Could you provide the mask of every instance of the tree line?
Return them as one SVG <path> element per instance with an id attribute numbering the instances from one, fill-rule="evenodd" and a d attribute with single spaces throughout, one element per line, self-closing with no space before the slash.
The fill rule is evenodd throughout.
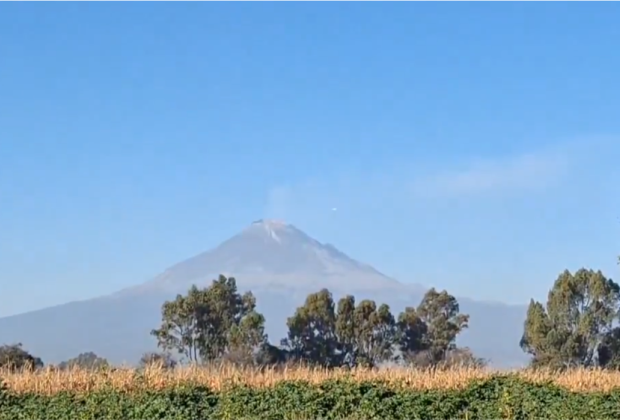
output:
<path id="1" fill-rule="evenodd" d="M 287 320 L 288 334 L 278 345 L 271 344 L 265 330 L 265 317 L 256 310 L 256 299 L 252 292 L 239 293 L 235 278 L 221 275 L 207 287 L 201 288 L 194 285 L 184 294 L 162 304 L 160 325 L 149 333 L 156 339 L 160 351 L 145 354 L 140 361 L 141 367 L 156 363 L 170 368 L 179 363 L 205 364 L 223 362 L 246 366 L 281 366 L 293 363 L 329 368 L 340 367 L 375 367 L 387 362 L 432 366 L 453 363 L 483 365 L 484 361 L 473 356 L 468 348 L 458 348 L 455 343 L 456 336 L 468 326 L 469 316 L 461 313 L 456 299 L 446 291 L 428 290 L 417 307 L 408 307 L 397 316 L 393 315 L 388 305 L 369 300 L 356 301 L 355 296 L 347 295 L 336 302 L 327 288 L 308 295 L 304 303 Z M 11 366 L 17 369 L 42 367 L 44 363 L 17 344 L 0 347 L 0 366 Z M 55 369 L 70 369 L 74 367 L 93 369 L 111 367 L 107 361 L 92 352 L 87 352 L 54 366 Z"/>
<path id="2" fill-rule="evenodd" d="M 417 307 L 408 307 L 395 318 L 388 305 L 369 300 L 356 301 L 353 295 L 344 296 L 336 303 L 327 288 L 308 295 L 305 301 L 287 321 L 288 333 L 278 346 L 271 344 L 264 330 L 265 317 L 256 310 L 256 300 L 252 292 L 238 293 L 236 279 L 222 275 L 208 287 L 201 289 L 193 285 L 186 295 L 178 295 L 174 300 L 165 302 L 162 308 L 162 321 L 160 327 L 151 332 L 164 352 L 179 355 L 186 361 L 197 363 L 224 361 L 248 365 L 270 365 L 288 363 L 300 363 L 328 368 L 337 367 L 374 367 L 386 362 L 396 362 L 437 365 L 457 356 L 464 360 L 470 355 L 469 349 L 458 349 L 455 343 L 457 335 L 468 326 L 469 315 L 460 313 L 458 301 L 447 292 L 430 289 Z M 471 355 L 468 360 L 480 362 Z"/>
<path id="3" fill-rule="evenodd" d="M 395 316 L 388 305 L 370 300 L 357 301 L 353 295 L 344 296 L 336 302 L 329 290 L 323 289 L 308 295 L 305 301 L 287 320 L 287 334 L 278 345 L 271 344 L 265 331 L 265 317 L 256 310 L 256 299 L 251 292 L 239 293 L 235 278 L 221 275 L 207 287 L 191 286 L 187 293 L 163 303 L 160 325 L 149 333 L 157 340 L 159 351 L 145 354 L 140 361 L 141 367 L 155 363 L 172 368 L 178 363 L 203 363 L 224 362 L 242 365 L 273 366 L 297 363 L 326 368 L 343 367 L 376 367 L 386 363 L 423 367 L 449 367 L 455 364 L 480 367 L 487 362 L 477 357 L 467 348 L 457 348 L 456 338 L 469 324 L 469 315 L 461 313 L 457 299 L 446 291 L 428 290 L 416 307 L 408 307 Z M 544 303 L 531 300 L 524 323 L 520 346 L 531 358 L 531 366 L 561 369 L 576 367 L 620 369 L 620 286 L 601 272 L 583 268 L 573 273 L 567 270 L 561 273 L 552 286 Z M 23 349 L 20 344 L 0 346 L 0 366 L 39 368 L 43 362 Z M 106 360 L 89 351 L 54 367 L 60 369 L 110 367 Z"/>

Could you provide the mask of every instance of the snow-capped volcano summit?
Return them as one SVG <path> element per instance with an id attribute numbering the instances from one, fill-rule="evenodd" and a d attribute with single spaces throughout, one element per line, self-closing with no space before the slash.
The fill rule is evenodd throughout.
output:
<path id="1" fill-rule="evenodd" d="M 141 289 L 150 287 L 170 289 L 185 288 L 190 284 L 210 280 L 221 273 L 236 277 L 248 288 L 269 285 L 290 286 L 311 285 L 320 285 L 336 290 L 353 288 L 366 290 L 391 288 L 402 285 L 371 267 L 355 260 L 331 245 L 319 242 L 294 226 L 280 220 L 261 219 L 252 223 L 240 232 L 213 249 L 195 256 L 172 267 L 150 282 L 140 286 Z"/>
<path id="2" fill-rule="evenodd" d="M 241 234 L 250 235 L 266 235 L 278 243 L 282 243 L 283 239 L 288 238 L 291 243 L 297 240 L 308 241 L 315 241 L 314 240 L 294 226 L 287 223 L 281 220 L 269 219 L 259 219 L 246 228 Z"/>

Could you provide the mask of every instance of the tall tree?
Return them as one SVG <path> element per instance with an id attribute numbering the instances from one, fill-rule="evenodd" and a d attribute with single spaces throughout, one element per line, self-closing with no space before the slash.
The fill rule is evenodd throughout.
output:
<path id="1" fill-rule="evenodd" d="M 438 292 L 432 287 L 426 293 L 417 309 L 416 313 L 426 325 L 426 338 L 427 348 L 430 358 L 433 363 L 438 363 L 446 358 L 447 352 L 456 349 L 455 339 L 462 331 L 468 327 L 469 315 L 460 313 L 460 307 L 457 299 L 446 291 Z"/>
<path id="2" fill-rule="evenodd" d="M 560 274 L 549 292 L 546 307 L 532 300 L 529 306 L 523 334 L 520 344 L 524 351 L 534 356 L 531 364 L 556 368 L 603 366 L 610 363 L 617 357 L 614 353 L 620 348 L 618 341 L 620 335 L 614 328 L 614 322 L 618 320 L 620 308 L 620 287 L 610 279 L 606 278 L 602 272 L 582 268 L 573 274 L 567 270 Z"/>
<path id="3" fill-rule="evenodd" d="M 368 367 L 373 367 L 392 358 L 396 332 L 396 322 L 387 304 L 381 304 L 378 308 L 374 301 L 369 300 L 361 301 L 356 310 L 357 318 L 362 319 L 357 335 L 359 337 L 361 362 Z"/>
<path id="4" fill-rule="evenodd" d="M 304 305 L 297 309 L 293 317 L 288 319 L 289 334 L 283 343 L 292 358 L 311 364 L 332 367 L 343 365 L 353 367 L 361 365 L 371 367 L 391 358 L 396 330 L 395 321 L 388 305 L 377 306 L 373 300 L 365 300 L 356 305 L 355 299 L 351 294 L 340 299 L 336 310 L 331 293 L 327 289 L 308 295 Z"/>
<path id="5" fill-rule="evenodd" d="M 455 297 L 451 295 L 446 291 L 438 292 L 432 287 L 425 294 L 417 308 L 408 307 L 398 315 L 396 344 L 405 363 L 426 366 L 430 365 L 435 366 L 453 356 L 457 349 L 455 341 L 459 333 L 468 327 L 469 315 L 461 314 L 459 304 Z M 462 351 L 458 353 L 461 358 L 467 353 Z"/>
<path id="6" fill-rule="evenodd" d="M 255 310 L 256 300 L 250 291 L 242 295 L 238 292 L 235 279 L 220 275 L 208 288 L 200 289 L 195 285 L 191 287 L 186 296 L 178 295 L 174 301 L 164 303 L 162 310 L 162 325 L 151 332 L 158 340 L 158 345 L 165 350 L 175 350 L 192 362 L 213 361 L 221 358 L 228 352 L 241 349 L 248 352 L 256 351 L 267 338 L 264 332 L 264 317 Z"/>
<path id="7" fill-rule="evenodd" d="M 356 326 L 355 313 L 356 309 L 355 296 L 348 295 L 341 298 L 338 302 L 335 319 L 335 332 L 337 339 L 337 346 L 340 353 L 340 362 L 352 367 L 357 364 L 358 348 L 356 337 Z"/>
<path id="8" fill-rule="evenodd" d="M 227 343 L 226 360 L 237 364 L 248 365 L 259 364 L 258 355 L 264 348 L 264 346 L 267 342 L 267 337 L 264 331 L 264 326 L 265 320 L 264 316 L 254 310 L 255 304 L 255 298 L 251 295 L 246 295 L 242 298 L 244 310 L 246 310 L 246 315 L 240 318 L 238 322 L 232 324 L 229 329 Z"/>
<path id="9" fill-rule="evenodd" d="M 424 351 L 428 350 L 429 346 L 428 333 L 428 325 L 423 321 L 414 307 L 406 307 L 404 311 L 399 314 L 397 324 L 397 335 L 396 339 L 397 347 L 401 354 L 402 358 L 406 364 L 414 364 L 419 354 Z"/>
<path id="10" fill-rule="evenodd" d="M 293 360 L 299 361 L 313 365 L 318 365 L 328 367 L 334 367 L 340 364 L 335 324 L 336 320 L 333 296 L 327 289 L 323 289 L 318 292 L 308 295 L 303 306 L 297 308 L 295 314 L 287 319 L 288 333 L 287 338 L 282 340 L 282 344 L 289 353 Z"/>
<path id="11" fill-rule="evenodd" d="M 547 313 L 544 305 L 531 299 L 528 308 L 526 318 L 524 322 L 524 331 L 520 343 L 523 350 L 533 356 L 531 363 L 533 367 L 544 366 L 550 366 L 560 359 L 559 355 L 564 339 L 563 337 L 558 337 L 556 333 L 551 334 L 553 327 L 551 321 Z"/>
<path id="12" fill-rule="evenodd" d="M 236 324 L 232 326 L 229 334 L 228 347 L 228 351 L 233 351 L 239 354 L 245 355 L 249 358 L 253 358 L 256 353 L 266 341 L 266 336 L 264 329 L 265 318 L 262 314 L 252 311 L 245 316 Z"/>
<path id="13" fill-rule="evenodd" d="M 392 355 L 396 329 L 395 321 L 388 305 L 382 304 L 379 308 L 373 300 L 363 300 L 356 306 L 353 296 L 346 296 L 339 301 L 336 319 L 336 332 L 339 350 L 341 354 L 342 362 L 352 367 L 357 366 L 373 367 L 382 362 L 389 360 Z"/>
<path id="14" fill-rule="evenodd" d="M 195 302 L 191 302 L 190 296 L 199 292 L 195 285 L 190 288 L 186 297 L 179 293 L 173 301 L 166 301 L 162 306 L 162 322 L 160 328 L 152 330 L 151 333 L 157 339 L 159 348 L 160 347 L 165 351 L 175 351 L 186 358 L 189 362 L 195 362 L 199 361 L 199 353 L 201 333 L 198 324 L 197 316 L 199 311 L 194 306 Z"/>

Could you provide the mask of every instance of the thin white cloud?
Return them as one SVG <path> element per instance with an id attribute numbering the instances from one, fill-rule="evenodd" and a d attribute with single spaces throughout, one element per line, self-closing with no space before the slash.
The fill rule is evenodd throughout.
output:
<path id="1" fill-rule="evenodd" d="M 412 191 L 416 196 L 451 197 L 497 193 L 508 193 L 520 191 L 543 190 L 558 184 L 568 172 L 569 166 L 569 160 L 567 156 L 557 153 L 546 153 L 544 154 L 528 154 L 504 158 L 490 159 L 480 159 L 469 162 L 460 169 L 451 169 L 435 171 L 423 176 L 415 177 L 412 182 Z"/>
<path id="2" fill-rule="evenodd" d="M 600 161 L 606 142 L 575 141 L 558 144 L 533 152 L 484 158 L 471 158 L 454 162 L 454 157 L 439 161 L 414 161 L 393 163 L 387 166 L 379 166 L 357 171 L 345 171 L 340 176 L 326 178 L 316 177 L 291 183 L 285 186 L 277 186 L 267 193 L 266 216 L 285 219 L 329 217 L 329 209 L 337 202 L 350 210 L 344 212 L 352 217 L 376 211 L 382 212 L 385 207 L 397 208 L 418 207 L 439 200 L 460 199 L 493 200 L 509 198 L 536 199 L 536 195 L 549 193 L 565 186 L 570 182 L 579 181 L 580 185 L 588 180 L 581 180 L 596 162 Z"/>

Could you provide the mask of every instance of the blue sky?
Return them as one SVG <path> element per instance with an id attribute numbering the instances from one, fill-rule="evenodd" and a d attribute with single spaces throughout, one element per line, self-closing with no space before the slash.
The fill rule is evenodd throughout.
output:
<path id="1" fill-rule="evenodd" d="M 601 269 L 617 278 L 616 258 L 620 251 L 619 151 L 620 119 L 620 27 L 620 7 L 613 3 L 287 3 L 104 3 L 62 4 L 4 3 L 0 11 L 0 316 L 107 293 L 147 280 L 175 262 L 211 248 L 262 216 L 283 218 L 316 237 L 398 279 L 446 288 L 457 295 L 514 303 L 543 298 L 560 271 L 584 266 Z"/>

